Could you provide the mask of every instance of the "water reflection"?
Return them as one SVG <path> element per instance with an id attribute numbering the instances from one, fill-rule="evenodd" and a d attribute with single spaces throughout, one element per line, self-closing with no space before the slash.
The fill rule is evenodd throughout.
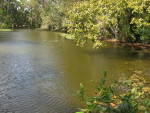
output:
<path id="1" fill-rule="evenodd" d="M 60 37 L 55 33 L 47 31 L 23 30 L 18 30 L 18 31 L 6 33 L 4 32 L 0 32 L 0 112 L 5 113 L 5 112 L 26 113 L 43 113 L 47 112 L 52 113 L 73 113 L 75 109 L 81 106 L 77 98 L 72 96 L 75 91 L 79 89 L 79 83 L 81 82 L 91 89 L 92 86 L 89 83 L 91 79 L 96 81 L 100 79 L 103 75 L 104 70 L 109 70 L 108 80 L 108 84 L 112 83 L 113 80 L 120 78 L 124 76 L 128 76 L 132 75 L 133 70 L 141 70 L 146 75 L 150 75 L 150 67 L 149 50 L 138 51 L 134 48 L 124 48 L 121 46 L 111 44 L 106 47 L 95 50 L 92 49 L 92 45 L 89 41 L 83 48 L 77 47 L 76 46 L 73 40 L 67 40 Z"/>

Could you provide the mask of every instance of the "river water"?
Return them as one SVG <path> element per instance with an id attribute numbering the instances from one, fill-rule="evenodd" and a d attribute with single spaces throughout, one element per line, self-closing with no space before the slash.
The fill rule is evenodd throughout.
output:
<path id="1" fill-rule="evenodd" d="M 150 49 L 144 49 L 140 50 L 136 48 L 123 46 L 116 44 L 108 44 L 108 46 L 95 50 L 92 49 L 92 45 L 89 41 L 84 47 L 77 47 L 74 41 L 65 39 L 61 37 L 56 33 L 48 31 L 24 30 L 18 30 L 11 32 L 0 32 L 0 113 L 74 113 L 76 109 L 82 106 L 82 103 L 75 97 L 73 95 L 79 88 L 79 84 L 82 83 L 88 88 L 91 93 L 92 87 L 89 80 L 98 81 L 103 75 L 104 70 L 108 70 L 108 75 L 107 80 L 109 85 L 115 80 L 125 77 L 130 77 L 133 73 L 135 71 L 141 72 L 143 76 L 146 80 L 150 77 Z"/>

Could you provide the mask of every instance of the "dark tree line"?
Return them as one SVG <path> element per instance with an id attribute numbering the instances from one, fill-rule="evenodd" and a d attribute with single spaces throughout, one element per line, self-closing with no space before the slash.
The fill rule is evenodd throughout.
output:
<path id="1" fill-rule="evenodd" d="M 18 28 L 29 27 L 31 28 L 40 27 L 41 21 L 40 12 L 39 12 L 37 7 L 39 7 L 38 5 L 33 7 L 33 6 L 32 2 L 28 2 L 24 0 L 16 1 L 18 0 L 0 0 L 0 28 Z"/>

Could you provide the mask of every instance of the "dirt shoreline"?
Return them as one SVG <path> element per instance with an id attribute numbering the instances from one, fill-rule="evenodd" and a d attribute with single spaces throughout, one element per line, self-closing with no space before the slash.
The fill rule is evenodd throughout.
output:
<path id="1" fill-rule="evenodd" d="M 150 48 L 150 44 L 139 43 L 135 42 L 137 43 L 133 43 L 121 42 L 119 40 L 115 39 L 106 39 L 104 40 L 105 42 L 116 43 L 120 44 L 131 47 L 135 47 L 143 49 L 146 48 Z"/>

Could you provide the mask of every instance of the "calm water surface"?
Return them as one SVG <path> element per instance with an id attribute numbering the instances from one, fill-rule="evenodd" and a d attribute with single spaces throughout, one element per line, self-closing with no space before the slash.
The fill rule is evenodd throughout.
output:
<path id="1" fill-rule="evenodd" d="M 131 48 L 122 46 L 118 46 L 117 44 L 110 44 L 106 47 L 101 48 L 98 50 L 93 50 L 91 43 L 86 44 L 84 48 L 76 47 L 74 40 L 67 40 L 62 38 L 53 32 L 47 31 L 24 30 L 20 30 L 12 32 L 0 32 L 0 113 L 66 113 L 74 113 L 76 109 L 82 106 L 79 101 L 76 97 L 72 96 L 79 88 L 79 83 L 83 83 L 87 88 L 88 86 L 90 92 L 91 87 L 90 80 L 94 80 L 98 81 L 103 75 L 103 70 L 108 70 L 108 84 L 112 83 L 112 81 L 128 76 L 128 77 L 132 75 L 134 71 L 141 71 L 145 79 L 148 80 L 150 76 L 150 50 L 148 49 L 139 50 L 135 48 Z"/>

